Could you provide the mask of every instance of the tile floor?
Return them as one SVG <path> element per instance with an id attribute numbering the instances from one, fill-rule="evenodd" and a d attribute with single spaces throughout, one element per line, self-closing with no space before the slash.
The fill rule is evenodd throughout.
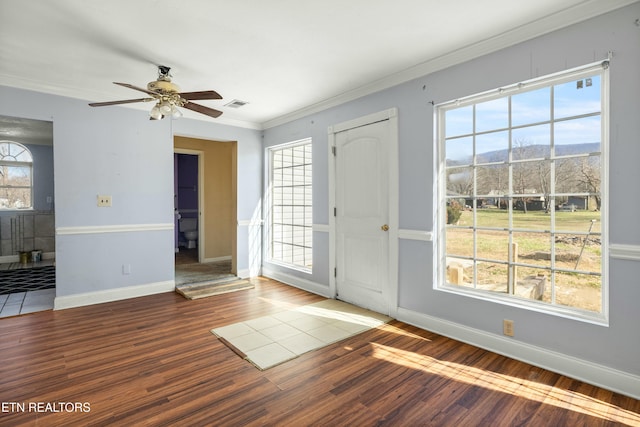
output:
<path id="1" fill-rule="evenodd" d="M 55 289 L 46 289 L 42 290 L 7 294 L 0 294 L 0 318 L 53 309 L 54 305 Z M 181 272 L 180 267 L 189 268 L 181 264 L 189 264 L 198 266 L 202 264 L 197 264 L 197 249 L 189 250 L 181 249 L 180 257 L 176 256 L 177 272 Z M 32 263 L 22 264 L 18 262 L 10 263 L 0 263 L 0 271 L 7 270 L 41 267 L 55 264 L 55 260 L 43 260 L 37 263 Z M 211 275 L 209 271 L 205 272 L 207 278 L 211 278 Z M 212 263 L 203 266 L 213 265 Z"/>
<path id="2" fill-rule="evenodd" d="M 325 300 L 320 302 L 258 318 L 217 328 L 210 330 L 214 335 L 223 339 L 245 355 L 246 359 L 262 370 L 272 367 L 305 353 L 364 331 L 381 325 L 391 320 L 389 317 L 336 300 Z"/>
<path id="3" fill-rule="evenodd" d="M 0 294 L 0 318 L 24 314 L 53 309 L 56 289 L 48 289 L 7 294 Z M 0 265 L 0 270 L 31 268 L 37 266 L 33 263 L 24 264 L 16 263 L 5 263 Z M 36 264 L 38 266 L 55 265 L 55 260 L 44 260 Z"/>
<path id="4" fill-rule="evenodd" d="M 52 288 L 43 290 L 15 293 L 0 295 L 0 318 L 24 314 L 53 309 L 56 289 Z"/>

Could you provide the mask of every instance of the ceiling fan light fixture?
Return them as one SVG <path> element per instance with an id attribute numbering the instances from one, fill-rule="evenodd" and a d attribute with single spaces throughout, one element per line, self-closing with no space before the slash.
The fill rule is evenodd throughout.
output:
<path id="1" fill-rule="evenodd" d="M 161 111 L 158 103 L 152 108 L 149 114 L 150 114 L 151 118 L 155 120 L 159 120 L 163 118 L 163 115 Z"/>
<path id="2" fill-rule="evenodd" d="M 175 119 L 180 118 L 184 115 L 183 114 L 179 109 L 174 106 L 172 106 L 171 116 Z"/>
<path id="3" fill-rule="evenodd" d="M 174 106 L 171 102 L 165 101 L 163 101 L 159 103 L 159 109 L 162 114 L 165 115 L 171 114 L 174 107 Z"/>
<path id="4" fill-rule="evenodd" d="M 221 95 L 212 90 L 187 92 L 181 92 L 178 86 L 171 82 L 170 68 L 165 66 L 158 66 L 158 79 L 148 84 L 146 89 L 126 83 L 114 82 L 114 84 L 145 93 L 152 97 L 93 103 L 89 103 L 89 106 L 96 107 L 142 102 L 155 101 L 155 104 L 149 112 L 150 120 L 160 120 L 169 115 L 173 118 L 179 118 L 184 115 L 177 107 L 183 107 L 201 114 L 216 118 L 224 113 L 219 110 L 193 102 L 199 100 L 214 100 L 223 99 Z"/>

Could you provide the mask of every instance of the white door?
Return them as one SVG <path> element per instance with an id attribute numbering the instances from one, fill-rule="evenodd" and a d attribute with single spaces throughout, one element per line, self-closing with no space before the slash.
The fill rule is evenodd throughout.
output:
<path id="1" fill-rule="evenodd" d="M 390 127 L 388 119 L 335 133 L 335 214 L 336 288 L 337 298 L 384 314 L 389 314 L 390 303 L 389 268 L 389 156 Z"/>

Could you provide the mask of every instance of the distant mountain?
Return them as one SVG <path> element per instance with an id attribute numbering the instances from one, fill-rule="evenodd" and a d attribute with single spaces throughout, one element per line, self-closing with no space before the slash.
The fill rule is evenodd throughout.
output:
<path id="1" fill-rule="evenodd" d="M 600 142 L 594 143 L 585 143 L 566 145 L 556 145 L 555 150 L 557 156 L 564 156 L 590 153 L 600 151 Z M 478 154 L 477 156 L 479 163 L 505 162 L 508 157 L 508 149 L 502 149 Z M 528 145 L 522 148 L 525 152 L 527 156 L 542 157 L 549 157 L 550 147 L 545 145 Z M 469 164 L 472 158 L 457 160 L 448 162 L 448 166 L 453 166 L 457 164 Z M 517 147 L 514 151 L 514 156 L 518 149 Z"/>

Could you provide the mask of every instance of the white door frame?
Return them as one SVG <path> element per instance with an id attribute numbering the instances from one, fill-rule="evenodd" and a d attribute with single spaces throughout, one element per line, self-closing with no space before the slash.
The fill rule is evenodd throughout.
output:
<path id="1" fill-rule="evenodd" d="M 393 108 L 328 127 L 328 152 L 329 158 L 328 167 L 329 185 L 328 189 L 329 195 L 329 292 L 330 298 L 336 298 L 337 292 L 335 272 L 336 268 L 336 223 L 334 213 L 336 205 L 336 179 L 335 134 L 344 131 L 382 121 L 389 120 L 390 136 L 388 157 L 389 167 L 389 190 L 388 203 L 389 225 L 389 267 L 388 271 L 389 307 L 389 315 L 394 318 L 397 314 L 398 302 L 398 265 L 399 257 L 398 241 L 399 219 L 399 173 L 398 138 L 397 109 Z"/>
<path id="2" fill-rule="evenodd" d="M 198 262 L 200 263 L 204 262 L 205 237 L 204 208 L 204 151 L 190 149 L 174 148 L 174 153 L 179 154 L 183 154 L 196 155 L 198 158 L 198 233 Z"/>

